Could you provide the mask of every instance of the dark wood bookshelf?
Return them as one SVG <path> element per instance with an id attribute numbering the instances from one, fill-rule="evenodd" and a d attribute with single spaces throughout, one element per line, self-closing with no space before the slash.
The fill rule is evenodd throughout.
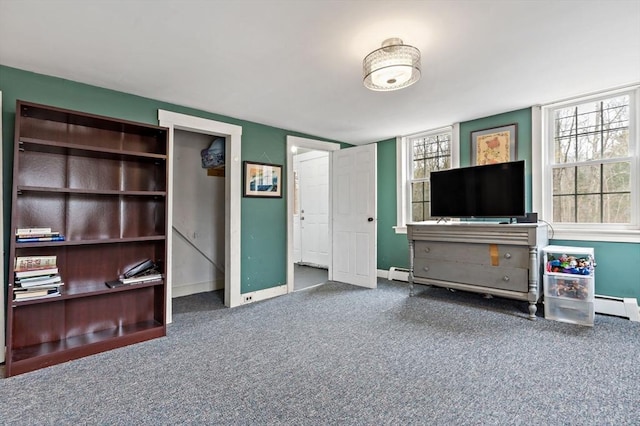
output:
<path id="1" fill-rule="evenodd" d="M 164 280 L 110 288 L 104 283 L 116 279 L 131 267 L 146 259 L 152 259 L 165 275 L 167 220 L 167 156 L 168 132 L 166 128 L 17 100 L 15 129 L 11 232 L 18 228 L 45 227 L 64 235 L 65 241 L 18 242 L 13 237 L 10 246 L 10 260 L 7 311 L 7 350 L 5 374 L 10 376 L 166 335 L 166 284 Z M 13 301 L 14 259 L 21 256 L 55 256 L 62 283 L 59 296 L 19 301 Z"/>

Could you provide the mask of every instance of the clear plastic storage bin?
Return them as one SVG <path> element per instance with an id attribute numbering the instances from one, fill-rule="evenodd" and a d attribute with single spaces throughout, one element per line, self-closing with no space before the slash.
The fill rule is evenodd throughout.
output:
<path id="1" fill-rule="evenodd" d="M 543 277 L 545 318 L 558 321 L 589 326 L 593 326 L 595 314 L 594 304 L 595 296 L 595 270 L 594 248 L 559 246 L 548 246 L 543 248 L 545 269 Z"/>
<path id="2" fill-rule="evenodd" d="M 594 278 L 592 275 L 588 276 L 583 276 L 567 274 L 546 274 L 543 276 L 544 292 L 545 297 L 557 297 L 590 302 L 594 302 Z"/>
<path id="3" fill-rule="evenodd" d="M 589 326 L 593 326 L 595 314 L 594 303 L 593 301 L 590 302 L 557 297 L 545 296 L 544 306 L 545 308 L 545 318 L 557 321 L 574 324 Z"/>

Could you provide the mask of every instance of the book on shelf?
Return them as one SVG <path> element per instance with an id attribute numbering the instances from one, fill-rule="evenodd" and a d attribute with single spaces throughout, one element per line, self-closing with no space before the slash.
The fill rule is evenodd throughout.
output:
<path id="1" fill-rule="evenodd" d="M 14 289 L 13 297 L 15 301 L 31 300 L 44 298 L 58 296 L 61 294 L 58 287 L 53 288 L 31 289 L 24 290 L 20 289 Z"/>
<path id="2" fill-rule="evenodd" d="M 114 288 L 144 283 L 148 282 L 161 281 L 163 278 L 162 274 L 150 274 L 142 276 L 127 278 L 122 278 L 115 280 L 104 282 L 110 288 Z"/>
<path id="3" fill-rule="evenodd" d="M 58 282 L 56 283 L 48 284 L 44 284 L 36 286 L 26 287 L 14 287 L 14 291 L 32 291 L 45 289 L 49 290 L 50 289 L 58 289 L 65 284 L 62 282 Z"/>
<path id="4" fill-rule="evenodd" d="M 30 236 L 16 237 L 16 242 L 20 243 L 35 242 L 46 242 L 61 241 L 65 241 L 65 236 L 57 234 L 59 235 L 43 236 Z"/>
<path id="5" fill-rule="evenodd" d="M 49 227 L 25 227 L 23 228 L 16 228 L 16 233 L 15 231 L 16 236 L 21 235 L 34 235 L 47 234 L 52 233 L 52 229 Z"/>
<path id="6" fill-rule="evenodd" d="M 14 265 L 14 270 L 17 271 L 32 270 L 30 269 L 49 267 L 57 267 L 57 256 L 19 256 L 15 258 Z"/>
<path id="7" fill-rule="evenodd" d="M 15 278 L 18 279 L 34 277 L 39 276 L 48 276 L 58 274 L 58 267 L 45 267 L 43 268 L 36 268 L 28 270 L 20 271 L 15 271 Z"/>
<path id="8" fill-rule="evenodd" d="M 26 288 L 61 283 L 61 277 L 57 274 L 53 275 L 46 275 L 20 279 L 16 279 L 15 282 L 16 285 L 22 288 Z"/>
<path id="9" fill-rule="evenodd" d="M 162 280 L 163 277 L 162 274 L 157 273 L 153 274 L 150 274 L 138 276 L 127 278 L 122 278 L 118 280 L 124 284 L 128 284 L 146 282 L 153 281 Z"/>

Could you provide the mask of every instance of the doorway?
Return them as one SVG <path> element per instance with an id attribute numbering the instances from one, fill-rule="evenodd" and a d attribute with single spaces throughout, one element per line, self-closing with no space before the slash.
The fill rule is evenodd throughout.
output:
<path id="1" fill-rule="evenodd" d="M 288 246 L 287 265 L 287 292 L 291 292 L 330 280 L 332 276 L 331 260 L 331 227 L 329 218 L 331 209 L 331 191 L 330 180 L 331 170 L 330 153 L 340 149 L 340 144 L 291 136 L 287 136 L 287 193 L 294 195 L 287 197 L 288 225 L 287 242 Z M 306 192 L 308 202 L 303 201 Z"/>
<path id="2" fill-rule="evenodd" d="M 226 138 L 181 130 L 174 130 L 173 156 L 170 160 L 173 164 L 173 215 L 172 234 L 172 298 L 224 289 L 224 270 L 225 182 L 224 153 L 223 148 Z M 214 168 L 213 154 L 208 155 L 213 145 L 217 150 L 215 154 L 216 163 Z"/>
<path id="3" fill-rule="evenodd" d="M 319 151 L 296 147 L 293 157 L 294 200 L 293 225 L 294 251 L 294 291 L 299 291 L 328 281 L 329 251 L 329 153 L 325 151 Z"/>
<path id="4" fill-rule="evenodd" d="M 241 143 L 242 127 L 230 124 L 163 110 L 158 110 L 158 120 L 160 125 L 169 129 L 169 159 L 173 156 L 175 130 L 184 130 L 192 132 L 218 136 L 225 138 L 225 209 L 224 220 L 225 224 L 224 239 L 224 303 L 228 308 L 241 305 L 240 254 L 240 242 L 241 238 L 240 219 L 241 184 L 242 180 L 240 159 L 241 155 Z M 167 323 L 172 322 L 172 264 L 173 236 L 170 231 L 167 236 L 167 252 L 166 279 L 167 283 L 166 306 L 166 313 Z M 168 174 L 168 201 L 167 222 L 169 231 L 173 228 L 173 177 L 174 173 L 172 161 L 169 161 Z"/>

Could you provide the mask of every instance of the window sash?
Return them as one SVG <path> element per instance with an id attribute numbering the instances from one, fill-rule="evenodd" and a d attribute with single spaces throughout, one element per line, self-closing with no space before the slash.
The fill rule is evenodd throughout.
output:
<path id="1" fill-rule="evenodd" d="M 638 87 L 634 87 L 599 94 L 543 107 L 542 124 L 545 139 L 542 144 L 542 186 L 543 193 L 541 198 L 542 204 L 538 210 L 543 212 L 542 218 L 551 223 L 555 230 L 561 232 L 575 232 L 579 230 L 584 238 L 615 241 L 618 234 L 623 236 L 618 240 L 625 240 L 625 236 L 616 232 L 631 231 L 635 236 L 640 229 L 640 165 L 640 143 L 638 129 L 640 123 Z M 555 151 L 557 136 L 555 130 L 556 111 L 564 109 L 573 108 L 586 103 L 594 103 L 617 97 L 629 96 L 628 107 L 628 143 L 626 155 L 620 154 L 613 156 L 600 156 L 596 158 L 579 161 L 577 156 L 570 161 L 560 162 L 556 160 Z M 555 169 L 592 166 L 601 167 L 617 163 L 627 163 L 629 168 L 629 186 L 627 191 L 608 191 L 602 186 L 595 192 L 595 196 L 603 198 L 609 197 L 610 201 L 616 196 L 629 196 L 629 209 L 628 220 L 623 223 L 612 221 L 606 217 L 606 212 L 600 212 L 601 222 L 580 222 L 582 221 L 554 222 L 554 202 L 559 200 L 561 196 L 572 196 L 587 195 L 578 190 L 568 194 L 554 193 L 553 181 Z M 600 129 L 596 132 L 605 133 L 615 131 L 611 128 Z M 570 137 L 577 138 L 575 130 Z M 620 126 L 616 124 L 615 129 L 619 130 Z"/>
<path id="2" fill-rule="evenodd" d="M 405 222 L 417 222 L 433 220 L 430 214 L 430 204 L 429 193 L 425 191 L 424 186 L 428 186 L 429 182 L 429 172 L 437 170 L 444 170 L 448 164 L 451 169 L 453 161 L 453 128 L 447 128 L 424 133 L 407 138 L 406 144 L 407 156 L 406 168 L 407 172 Z M 423 161 L 425 166 L 424 172 L 421 177 L 416 177 L 415 168 L 416 161 Z M 422 200 L 414 200 L 414 185 L 423 185 Z M 423 141 L 423 155 L 416 158 L 416 141 Z M 414 208 L 416 213 L 421 213 L 414 220 Z M 428 164 L 437 166 L 433 169 L 427 167 Z M 434 149 L 428 150 L 427 145 Z M 446 150 L 441 146 L 446 144 Z M 431 138 L 436 140 L 426 141 Z M 441 141 L 440 136 L 444 136 Z"/>

